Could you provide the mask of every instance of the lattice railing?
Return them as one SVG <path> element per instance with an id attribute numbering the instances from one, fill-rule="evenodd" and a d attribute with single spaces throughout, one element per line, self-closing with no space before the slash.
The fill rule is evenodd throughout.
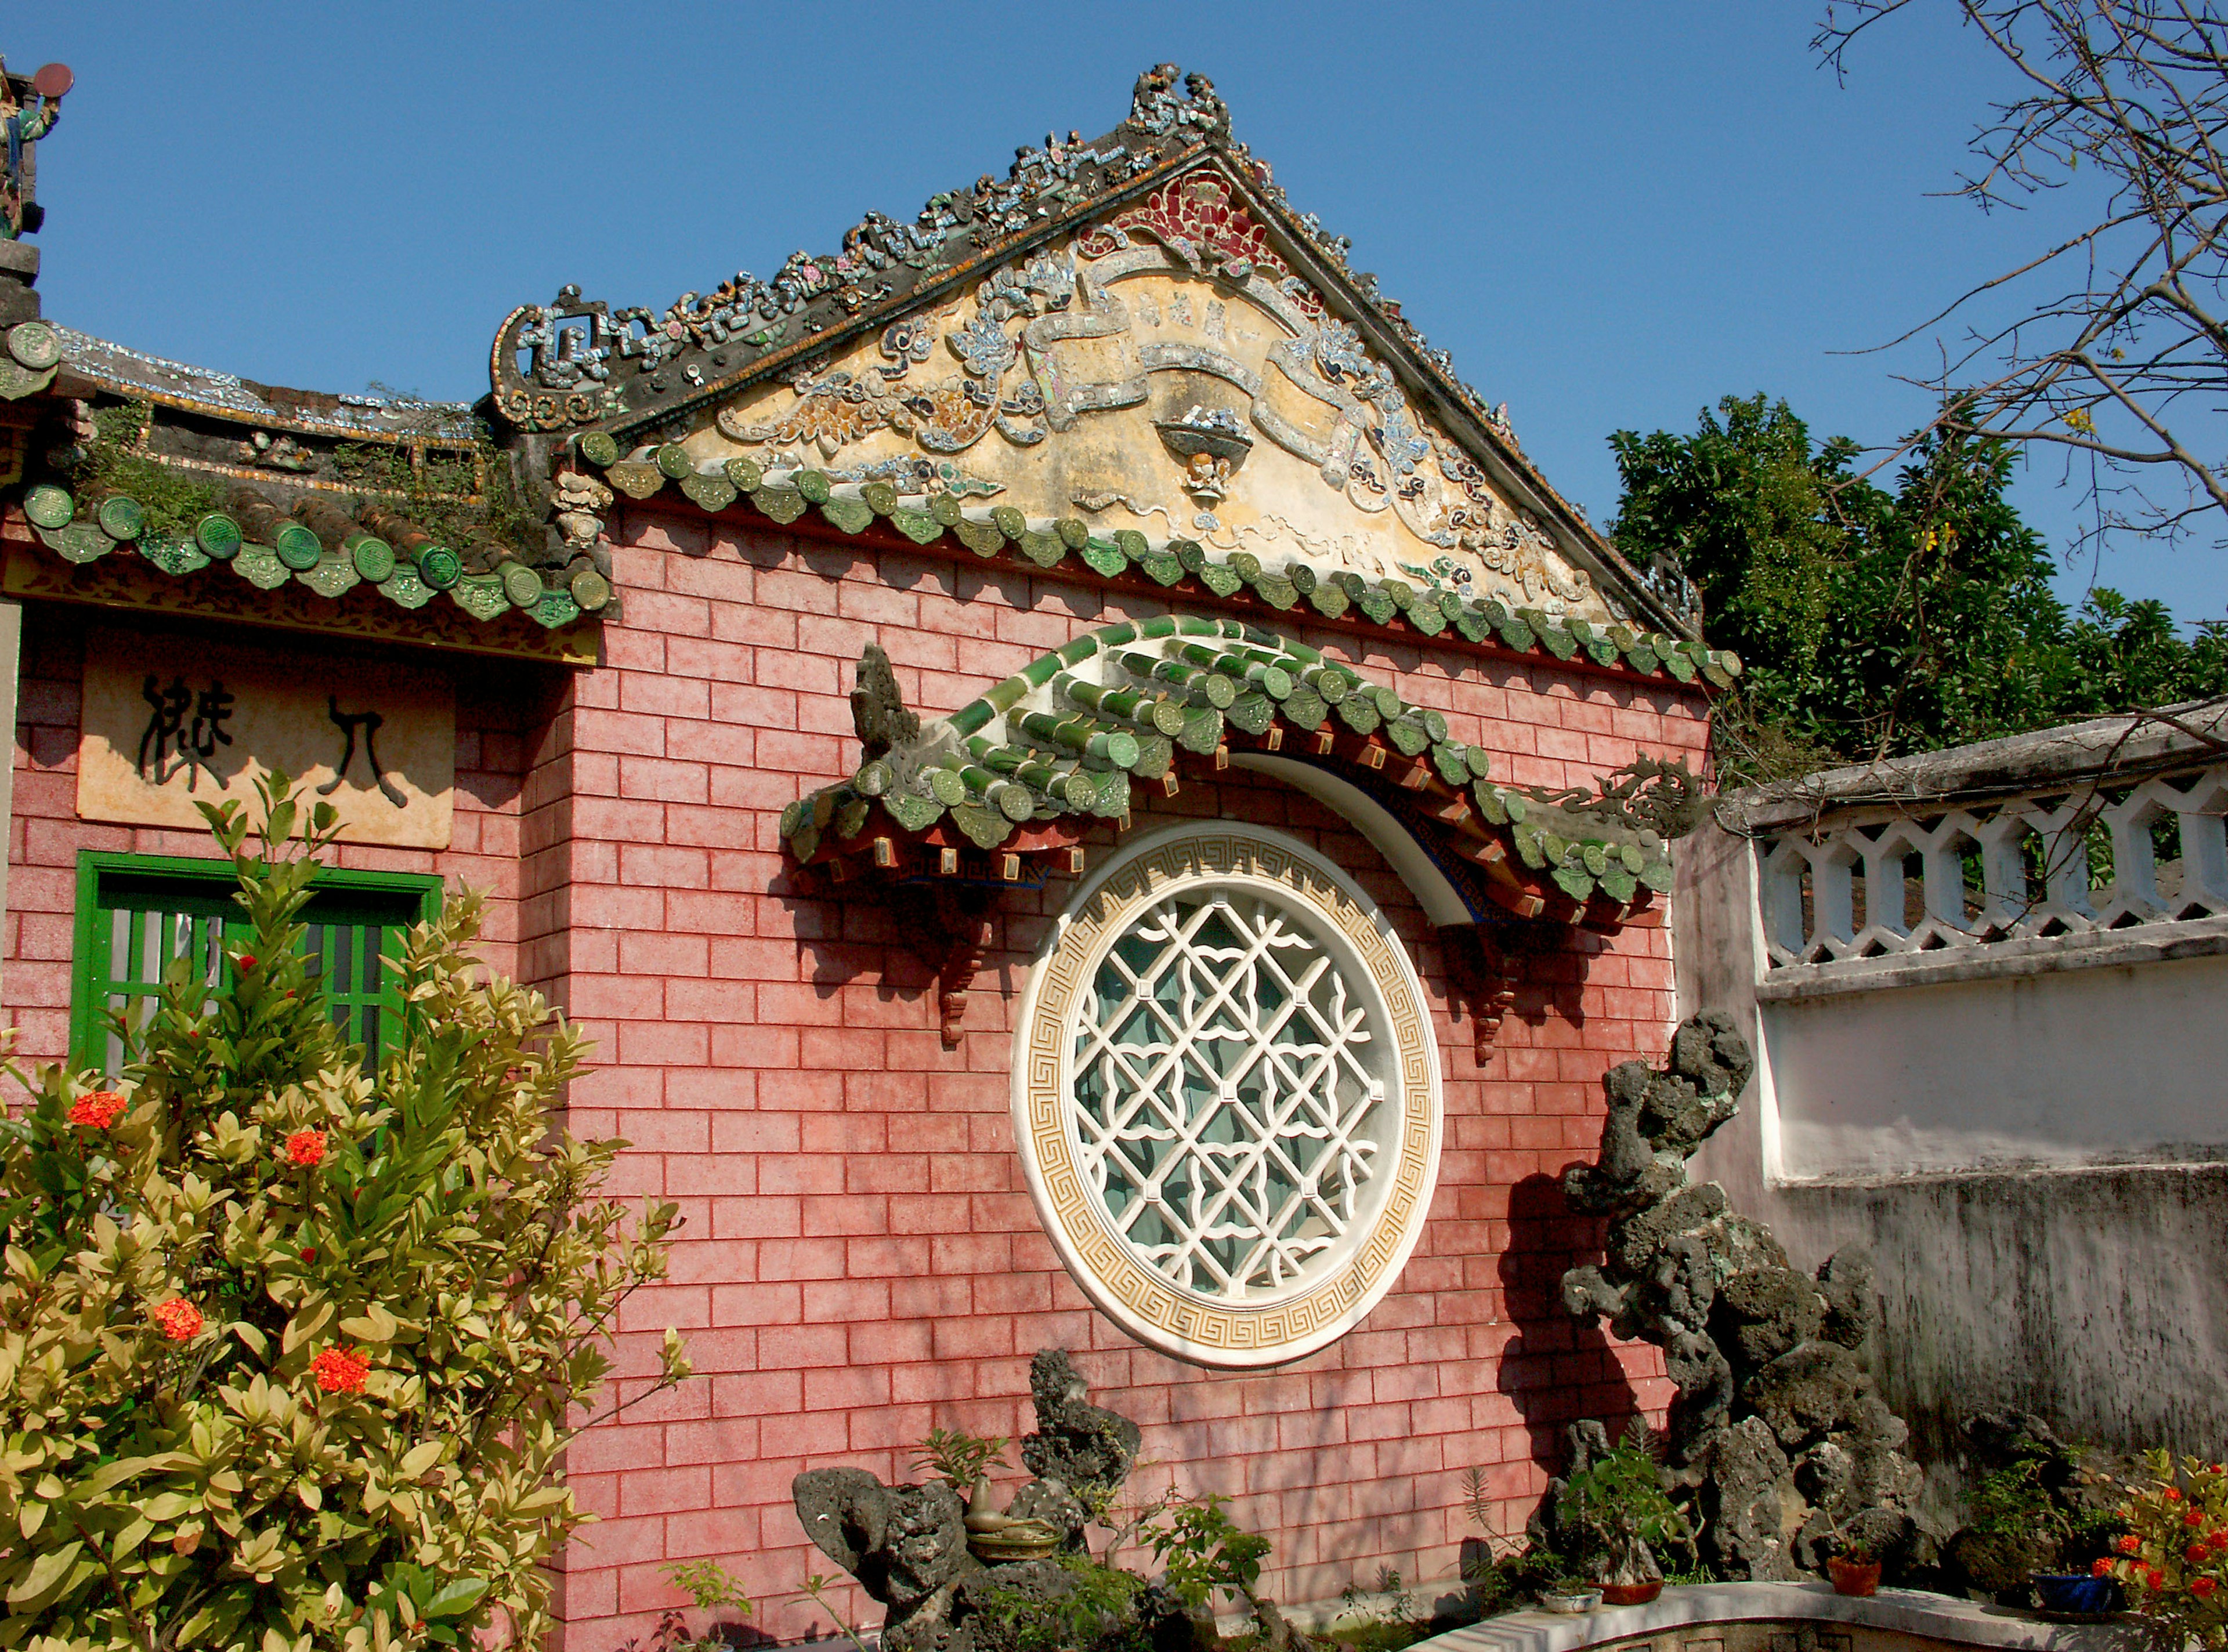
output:
<path id="1" fill-rule="evenodd" d="M 2084 783 L 1943 810 L 1917 802 L 1826 808 L 1814 823 L 1761 836 L 1757 845 L 1763 922 L 1770 966 L 1825 964 L 2028 938 L 2141 928 L 2228 915 L 2228 762 L 2200 769 L 2137 781 Z"/>

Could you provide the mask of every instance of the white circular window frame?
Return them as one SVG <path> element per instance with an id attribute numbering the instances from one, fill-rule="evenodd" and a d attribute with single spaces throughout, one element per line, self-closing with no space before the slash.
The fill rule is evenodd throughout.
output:
<path id="1" fill-rule="evenodd" d="M 1011 1099 L 1017 1142 L 1035 1208 L 1066 1267 L 1097 1307 L 1143 1343 L 1196 1365 L 1244 1368 L 1288 1363 L 1320 1350 L 1359 1324 L 1396 1281 L 1422 1234 L 1436 1183 L 1442 1140 L 1441 1073 L 1428 998 L 1405 947 L 1382 911 L 1344 871 L 1295 838 L 1242 822 L 1172 825 L 1132 840 L 1088 877 L 1053 927 L 1032 968 L 1021 1003 Z M 1399 1111 L 1389 1160 L 1370 1179 L 1386 1189 L 1373 1221 L 1338 1265 L 1297 1293 L 1252 1307 L 1186 1291 L 1148 1264 L 1110 1224 L 1077 1164 L 1069 1108 L 1078 1021 L 1093 976 L 1105 953 L 1145 909 L 1176 893 L 1207 887 L 1256 890 L 1306 909 L 1320 924 L 1337 933 L 1381 998 L 1394 1049 L 1386 1097 Z"/>

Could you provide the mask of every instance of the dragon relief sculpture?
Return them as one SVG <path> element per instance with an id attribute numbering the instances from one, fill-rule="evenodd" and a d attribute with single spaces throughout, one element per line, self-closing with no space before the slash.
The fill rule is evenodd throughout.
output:
<path id="1" fill-rule="evenodd" d="M 1565 560 L 1536 520 L 1499 499 L 1478 462 L 1414 408 L 1394 372 L 1276 253 L 1265 229 L 1218 171 L 1202 167 L 1173 179 L 1136 206 L 988 275 L 967 295 L 890 322 L 874 344 L 794 373 L 782 394 L 721 407 L 714 418 L 719 434 L 744 448 L 814 450 L 822 466 L 886 431 L 932 455 L 962 455 L 995 432 L 1010 447 L 1033 448 L 1095 416 L 1147 403 L 1156 373 L 1215 380 L 1236 405 L 1202 406 L 1158 428 L 1184 469 L 1174 480 L 1199 510 L 1168 515 L 1171 535 L 1269 534 L 1265 527 L 1226 528 L 1212 510 L 1235 485 L 1236 463 L 1258 435 L 1304 461 L 1362 517 L 1390 517 L 1436 558 L 1399 564 L 1427 586 L 1481 595 L 1489 587 L 1516 605 L 1558 611 L 1600 600 L 1587 575 Z M 1263 346 L 1233 355 L 1232 328 L 1269 326 L 1264 368 L 1322 411 L 1311 428 L 1264 398 Z M 1206 279 L 1206 291 L 1126 287 L 1141 275 Z M 1092 495 L 1145 515 L 1158 508 L 1115 489 Z M 1367 554 L 1331 559 L 1389 576 L 1392 563 Z M 1083 367 L 1085 361 L 1121 363 L 1116 377 Z M 1096 343 L 1102 354 L 1077 357 L 1066 348 Z"/>
<path id="2" fill-rule="evenodd" d="M 767 280 L 739 271 L 707 293 L 688 291 L 663 310 L 611 308 L 567 286 L 550 304 L 523 306 L 507 320 L 493 356 L 496 408 L 521 430 L 555 431 L 632 414 L 668 392 L 706 387 L 777 350 L 794 351 L 829 328 L 899 305 L 910 290 L 1173 158 L 1206 153 L 1143 197 L 989 272 L 967 293 L 886 322 L 873 344 L 790 366 L 780 389 L 717 411 L 720 434 L 746 448 L 811 450 L 824 470 L 857 444 L 888 431 L 927 456 L 962 456 L 996 433 L 1006 446 L 1033 449 L 1094 417 L 1146 401 L 1156 373 L 1203 374 L 1229 386 L 1235 405 L 1203 407 L 1202 417 L 1245 427 L 1204 458 L 1187 450 L 1166 501 L 1132 507 L 1168 514 L 1168 533 L 1234 551 L 1233 533 L 1278 538 L 1274 525 L 1226 524 L 1215 511 L 1232 491 L 1241 446 L 1260 437 L 1308 462 L 1362 516 L 1392 520 L 1427 553 L 1401 566 L 1450 564 L 1440 586 L 1554 612 L 1623 612 L 1558 551 L 1539 523 L 1496 496 L 1478 462 L 1412 404 L 1398 377 L 1292 263 L 1301 252 L 1320 255 L 1511 453 L 1516 446 L 1505 407 L 1491 410 L 1348 259 L 1349 244 L 1290 207 L 1269 167 L 1230 138 L 1229 112 L 1206 76 L 1162 63 L 1138 77 L 1127 120 L 1092 143 L 1072 132 L 1019 149 L 1006 175 L 932 196 L 910 222 L 872 212 L 845 233 L 835 255 L 792 254 Z M 1207 287 L 1161 300 L 1124 284 L 1153 274 Z M 1398 558 L 1373 552 L 1332 562 L 1388 577 Z M 1284 216 L 1284 241 L 1275 239 L 1262 199 Z M 1322 536 L 1290 528 L 1285 554 Z M 1262 361 L 1254 330 L 1264 316 L 1271 341 Z M 674 420 L 662 434 L 676 440 L 694 425 Z M 1232 327 L 1258 345 L 1238 348 Z"/>

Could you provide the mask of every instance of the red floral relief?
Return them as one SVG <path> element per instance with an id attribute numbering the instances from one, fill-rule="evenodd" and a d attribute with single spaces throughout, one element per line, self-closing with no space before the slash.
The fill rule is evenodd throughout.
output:
<path id="1" fill-rule="evenodd" d="M 1211 271 L 1233 264 L 1250 265 L 1264 272 L 1311 321 L 1320 321 L 1324 311 L 1320 296 L 1292 277 L 1290 267 L 1271 249 L 1266 227 L 1230 191 L 1226 182 L 1212 171 L 1201 169 L 1171 181 L 1137 207 L 1083 234 L 1076 243 L 1077 254 L 1087 259 L 1104 257 L 1124 244 L 1123 237 L 1142 233 L 1168 246 L 1188 250 L 1201 267 Z"/>

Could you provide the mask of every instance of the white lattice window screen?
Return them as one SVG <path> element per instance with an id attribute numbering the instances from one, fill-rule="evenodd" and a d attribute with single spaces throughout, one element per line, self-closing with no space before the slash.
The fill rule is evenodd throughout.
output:
<path id="1" fill-rule="evenodd" d="M 1770 966 L 1850 964 L 1886 955 L 2094 931 L 2146 928 L 2228 915 L 2228 764 L 2199 773 L 2154 779 L 2100 793 L 2084 788 L 1946 811 L 1924 819 L 1822 818 L 1810 831 L 1783 834 L 1758 844 L 1761 915 Z M 2111 870 L 2102 876 L 2097 850 Z"/>
<path id="2" fill-rule="evenodd" d="M 1072 1120 L 1079 1163 L 1106 1218 L 1146 1261 L 1179 1288 L 1227 1302 L 1259 1302 L 1303 1290 L 1343 1257 L 1346 1241 L 1370 1215 L 1369 1182 L 1386 1154 L 1394 1108 L 1386 1101 L 1389 1043 L 1374 984 L 1349 979 L 1313 928 L 1292 907 L 1252 890 L 1191 891 L 1157 903 L 1133 921 L 1105 955 L 1085 996 L 1074 1040 Z"/>

